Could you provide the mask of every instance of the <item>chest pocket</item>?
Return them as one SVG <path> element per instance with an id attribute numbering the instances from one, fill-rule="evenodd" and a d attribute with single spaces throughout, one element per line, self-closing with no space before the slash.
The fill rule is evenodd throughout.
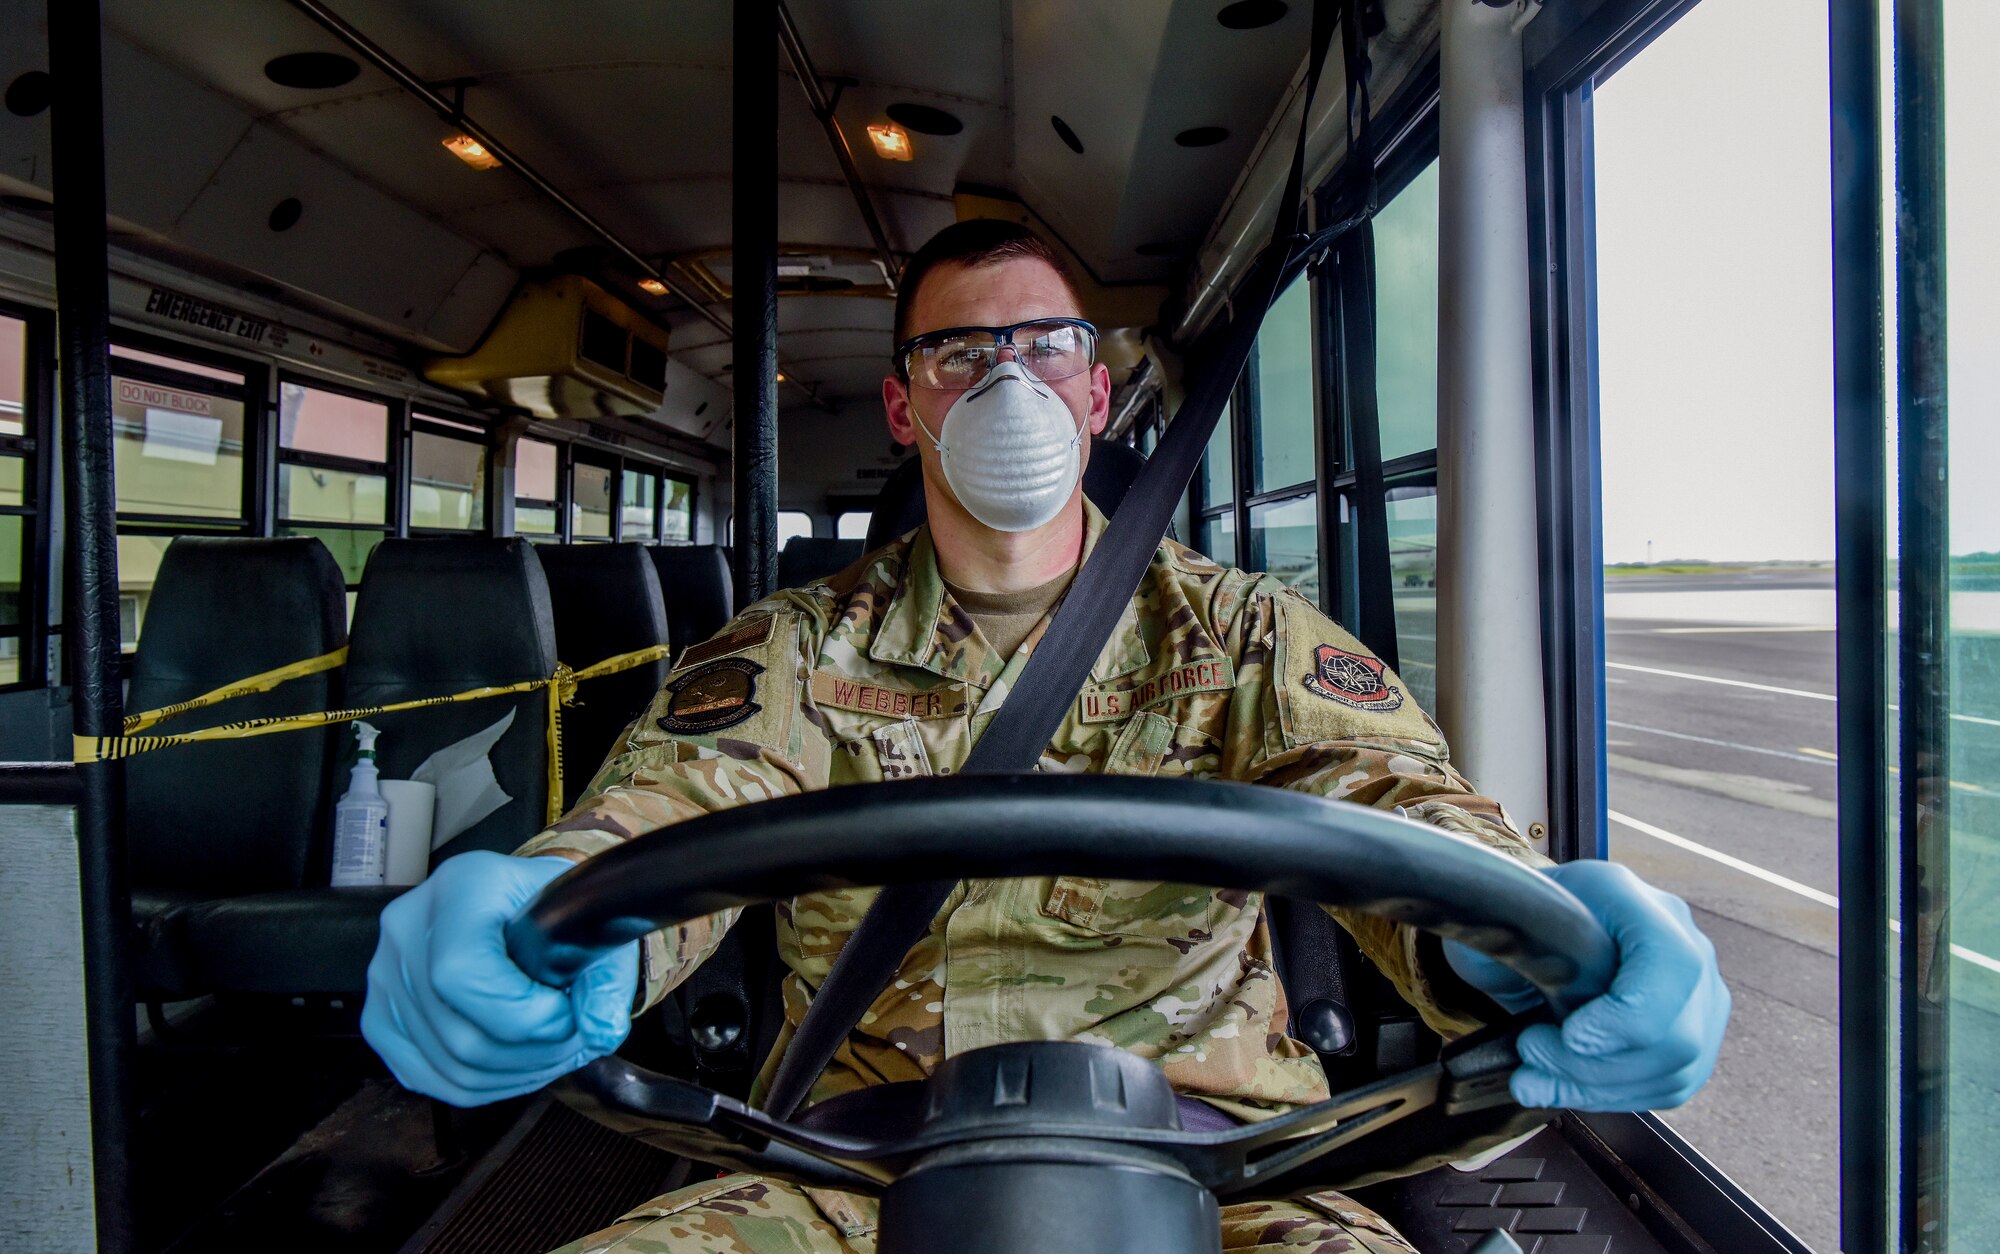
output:
<path id="1" fill-rule="evenodd" d="M 1217 890 L 1203 886 L 1065 876 L 1056 879 L 1042 912 L 1095 933 L 1158 939 L 1180 947 L 1210 938 L 1228 907 Z M 1130 719 L 1120 730 L 1105 758 L 1105 774 L 1148 775 L 1183 772 L 1187 767 L 1170 762 L 1180 739 L 1191 737 L 1199 743 L 1203 738 L 1158 712 L 1143 712 Z"/>
<path id="2" fill-rule="evenodd" d="M 801 958 L 830 960 L 845 946 L 880 890 L 871 887 L 832 889 L 794 898 L 778 914 L 778 936 L 781 954 L 788 944 L 795 946 Z"/>
<path id="3" fill-rule="evenodd" d="M 1153 938 L 1184 949 L 1212 937 L 1223 911 L 1229 908 L 1217 890 L 1202 886 L 1067 876 L 1056 879 L 1043 913 L 1090 931 L 1110 935 Z"/>

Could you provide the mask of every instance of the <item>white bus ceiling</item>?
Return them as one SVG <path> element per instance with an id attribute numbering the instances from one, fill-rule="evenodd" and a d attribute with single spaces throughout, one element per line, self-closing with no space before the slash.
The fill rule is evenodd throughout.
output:
<path id="1" fill-rule="evenodd" d="M 361 60 L 297 8 L 267 0 L 209 0 L 196 4 L 113 0 L 104 7 L 108 194 L 119 245 L 397 341 L 415 355 L 471 351 L 525 273 L 554 268 L 619 278 L 621 294 L 672 327 L 674 361 L 726 385 L 730 351 L 723 336 L 674 297 L 644 294 L 600 241 L 507 169 L 473 170 L 442 147 L 455 128 L 365 62 L 348 83 L 317 89 L 282 86 L 265 73 L 273 58 L 310 51 Z M 836 108 L 892 247 L 905 254 L 959 214 L 954 192 L 985 189 L 1016 199 L 1076 253 L 1083 272 L 1134 329 L 1156 321 L 1167 296 L 1204 286 L 1189 262 L 1227 271 L 1235 235 L 1272 194 L 1257 185 L 1258 158 L 1292 106 L 1311 6 L 1299 3 L 1260 29 L 1224 30 L 1214 0 L 1034 2 L 1010 5 L 796 3 L 792 14 L 821 77 L 843 85 Z M 340 0 L 333 11 L 442 92 L 465 78 L 464 109 L 649 262 L 726 248 L 730 241 L 730 5 L 718 0 L 588 10 L 510 0 L 478 4 Z M 820 411 L 874 402 L 890 336 L 890 302 L 828 295 L 781 301 L 781 407 Z M 872 242 L 818 122 L 788 76 L 779 101 L 780 243 L 820 257 L 872 254 Z M 0 224 L 32 217 L 51 187 L 46 120 L 0 113 Z M 1435 31 L 1434 2 L 1390 2 L 1388 36 L 1378 47 L 1378 101 Z M 914 160 L 887 162 L 868 148 L 864 127 L 889 120 L 895 104 L 940 109 L 963 128 L 946 136 L 910 128 Z M 46 67 L 40 5 L 0 8 L 0 83 Z M 725 441 L 713 412 L 692 430 Z M 1227 132 L 1218 142 L 1187 146 L 1206 127 Z M 1051 120 L 1059 117 L 1083 148 L 1073 152 Z M 1319 126 L 1318 162 L 1337 127 Z"/>

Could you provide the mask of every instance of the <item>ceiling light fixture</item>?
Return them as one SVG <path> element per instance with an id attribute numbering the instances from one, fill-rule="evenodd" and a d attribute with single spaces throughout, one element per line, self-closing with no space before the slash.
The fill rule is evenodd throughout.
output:
<path id="1" fill-rule="evenodd" d="M 876 151 L 882 159 L 907 162 L 913 160 L 913 151 L 909 135 L 902 127 L 892 123 L 869 125 L 866 129 Z"/>
<path id="2" fill-rule="evenodd" d="M 641 290 L 653 296 L 662 297 L 668 295 L 669 289 L 665 283 L 659 279 L 651 277 L 644 277 L 638 280 L 637 285 Z"/>
<path id="3" fill-rule="evenodd" d="M 787 377 L 782 371 L 778 371 L 775 376 L 776 381 L 782 383 L 786 381 Z"/>
<path id="4" fill-rule="evenodd" d="M 485 170 L 497 168 L 502 164 L 484 145 L 470 135 L 458 134 L 442 141 L 443 145 L 463 162 L 474 169 Z"/>

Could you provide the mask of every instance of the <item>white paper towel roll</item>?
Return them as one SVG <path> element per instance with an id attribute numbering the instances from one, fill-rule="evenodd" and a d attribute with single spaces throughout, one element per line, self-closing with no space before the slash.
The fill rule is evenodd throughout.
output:
<path id="1" fill-rule="evenodd" d="M 431 851 L 431 837 L 436 801 L 436 790 L 433 784 L 411 780 L 380 780 L 379 785 L 389 807 L 385 883 L 391 886 L 410 886 L 421 882 L 426 877 Z"/>

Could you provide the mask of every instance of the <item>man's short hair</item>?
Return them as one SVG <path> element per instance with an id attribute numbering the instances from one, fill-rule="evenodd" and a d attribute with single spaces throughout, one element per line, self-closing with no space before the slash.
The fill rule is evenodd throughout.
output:
<path id="1" fill-rule="evenodd" d="M 999 219 L 972 219 L 952 224 L 931 237 L 910 260 L 901 275 L 895 306 L 895 343 L 899 345 L 910 337 L 909 320 L 919 287 L 932 270 L 941 265 L 984 266 L 1022 258 L 1040 260 L 1056 272 L 1080 309 L 1081 299 L 1068 266 L 1058 249 L 1021 224 Z"/>

